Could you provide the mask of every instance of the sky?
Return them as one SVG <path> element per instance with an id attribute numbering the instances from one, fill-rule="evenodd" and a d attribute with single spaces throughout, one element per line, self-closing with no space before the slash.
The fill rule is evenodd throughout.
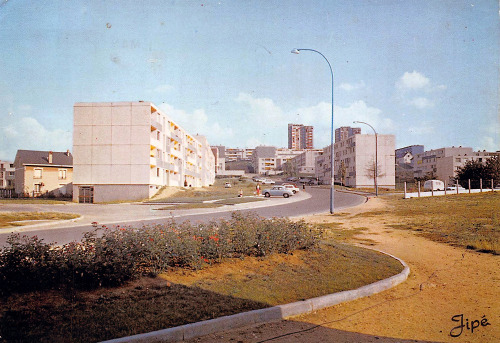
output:
<path id="1" fill-rule="evenodd" d="M 324 0 L 260 0 L 60 1 L 0 0 L 0 159 L 12 161 L 18 149 L 65 151 L 72 148 L 73 104 L 79 102 L 151 101 L 189 133 L 205 135 L 210 144 L 238 148 L 268 145 L 287 147 L 287 124 L 294 123 L 314 126 L 314 148 L 323 148 L 330 143 L 332 78 L 328 64 L 321 55 L 312 51 L 291 54 L 293 48 L 318 50 L 329 60 L 334 76 L 334 127 L 359 125 L 364 133 L 372 133 L 370 127 L 353 121 L 367 122 L 380 134 L 395 134 L 397 148 L 421 143 L 426 150 L 459 145 L 487 151 L 500 150 L 499 83 L 499 5 L 497 0 Z"/>

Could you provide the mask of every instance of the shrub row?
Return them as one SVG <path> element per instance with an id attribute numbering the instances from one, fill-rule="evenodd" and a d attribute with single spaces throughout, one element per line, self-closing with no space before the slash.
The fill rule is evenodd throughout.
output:
<path id="1" fill-rule="evenodd" d="M 188 222 L 178 224 L 173 221 L 166 225 L 149 226 L 140 228 L 95 226 L 95 231 L 85 233 L 81 242 L 74 242 L 60 246 L 46 243 L 35 236 L 31 237 L 15 234 L 8 237 L 8 246 L 0 250 L 0 293 L 5 294 L 27 291 L 66 287 L 84 289 L 90 289 L 102 286 L 116 286 L 141 275 L 154 275 L 166 271 L 169 267 L 200 268 L 204 265 L 218 262 L 227 257 L 262 256 L 274 253 L 288 253 L 294 250 L 309 248 L 319 240 L 321 232 L 303 221 L 295 222 L 281 218 L 265 219 L 253 214 L 242 214 L 235 211 L 229 220 L 221 220 L 203 224 L 192 225 Z"/>

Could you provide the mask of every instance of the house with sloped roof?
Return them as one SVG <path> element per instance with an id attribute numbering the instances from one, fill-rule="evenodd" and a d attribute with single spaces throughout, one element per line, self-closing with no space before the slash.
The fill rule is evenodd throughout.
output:
<path id="1" fill-rule="evenodd" d="M 64 196 L 70 196 L 72 193 L 73 169 L 73 157 L 69 150 L 65 152 L 42 151 L 24 150 L 18 150 L 14 161 L 15 175 L 15 192 L 19 195 L 34 197 L 45 195 Z"/>

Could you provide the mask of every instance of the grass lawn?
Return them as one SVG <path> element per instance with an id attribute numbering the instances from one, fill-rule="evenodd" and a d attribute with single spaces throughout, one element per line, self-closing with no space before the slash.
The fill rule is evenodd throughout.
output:
<path id="1" fill-rule="evenodd" d="M 72 219 L 80 217 L 80 216 L 76 214 L 56 212 L 0 212 L 0 227 L 3 228 L 19 226 L 33 224 L 33 221 L 56 220 L 63 220 Z"/>
<path id="2" fill-rule="evenodd" d="M 152 200 L 148 200 L 148 202 L 171 203 L 203 203 L 204 201 L 223 200 L 238 198 L 239 191 L 242 190 L 244 196 L 254 195 L 256 183 L 249 179 L 244 179 L 240 180 L 236 178 L 226 178 L 222 179 L 216 179 L 214 185 L 209 187 L 195 188 L 183 188 L 173 194 L 163 197 L 160 195 Z M 231 182 L 232 187 L 228 188 L 224 187 L 226 182 Z M 261 185 L 262 190 L 265 186 Z M 242 198 L 245 199 L 252 199 L 250 198 Z"/>
<path id="3" fill-rule="evenodd" d="M 422 235 L 436 241 L 447 243 L 474 250 L 496 254 L 500 254 L 500 192 L 483 192 L 485 193 L 465 194 L 432 197 L 391 200 L 393 213 L 400 219 L 398 223 L 389 226 L 400 229 L 409 229 L 417 231 Z"/>
<path id="4" fill-rule="evenodd" d="M 351 289 L 391 276 L 401 271 L 402 267 L 399 263 L 383 254 L 352 246 L 331 242 L 311 251 L 298 251 L 288 255 L 278 254 L 263 258 L 249 257 L 243 259 L 232 259 L 197 271 L 185 270 L 173 270 L 156 278 L 142 278 L 123 287 L 96 290 L 91 292 L 76 292 L 68 290 L 51 291 L 12 295 L 0 302 L 0 335 L 8 341 L 67 342 L 94 342 L 167 328 L 189 323 L 300 300 L 344 290 Z"/>

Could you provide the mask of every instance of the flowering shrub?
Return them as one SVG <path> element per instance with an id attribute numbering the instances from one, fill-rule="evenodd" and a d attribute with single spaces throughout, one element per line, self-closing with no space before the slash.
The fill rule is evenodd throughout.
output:
<path id="1" fill-rule="evenodd" d="M 172 221 L 166 225 L 146 226 L 141 228 L 119 227 L 110 228 L 93 223 L 96 229 L 85 234 L 81 242 L 73 242 L 60 246 L 45 243 L 36 237 L 21 236 L 17 234 L 9 236 L 6 248 L 0 250 L 0 293 L 9 293 L 15 291 L 26 291 L 60 287 L 83 288 L 91 289 L 101 286 L 116 286 L 141 275 L 155 275 L 166 270 L 170 267 L 178 267 L 198 269 L 204 265 L 218 262 L 227 257 L 262 256 L 274 253 L 288 253 L 294 250 L 309 248 L 319 240 L 321 232 L 303 221 L 295 222 L 282 218 L 265 219 L 253 214 L 242 214 L 235 211 L 229 220 L 222 220 L 201 224 L 193 225 L 188 222 L 179 224 Z"/>

